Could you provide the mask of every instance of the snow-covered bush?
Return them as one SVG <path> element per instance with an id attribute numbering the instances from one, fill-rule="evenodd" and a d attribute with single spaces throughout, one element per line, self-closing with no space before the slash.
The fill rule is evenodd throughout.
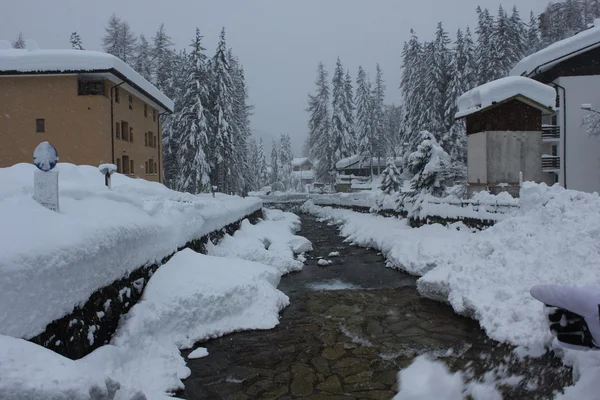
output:
<path id="1" fill-rule="evenodd" d="M 387 160 L 387 165 L 386 169 L 382 173 L 382 180 L 380 188 L 384 193 L 389 194 L 400 191 L 402 186 L 402 180 L 400 176 L 400 172 L 397 168 L 392 157 Z"/>
<path id="2" fill-rule="evenodd" d="M 433 134 L 427 131 L 421 132 L 422 141 L 415 152 L 411 153 L 409 157 L 408 164 L 410 170 L 414 175 L 411 181 L 411 188 L 414 197 L 420 194 L 430 194 L 436 197 L 444 197 L 451 163 L 450 157 L 438 143 Z"/>

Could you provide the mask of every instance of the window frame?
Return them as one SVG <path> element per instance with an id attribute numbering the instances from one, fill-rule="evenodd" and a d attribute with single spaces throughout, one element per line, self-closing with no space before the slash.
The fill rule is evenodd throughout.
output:
<path id="1" fill-rule="evenodd" d="M 105 84 L 104 80 L 92 80 L 78 79 L 78 96 L 105 96 L 106 92 Z"/>
<path id="2" fill-rule="evenodd" d="M 133 98 L 132 94 L 127 95 L 129 96 L 129 109 L 132 110 L 133 110 Z"/>
<path id="3" fill-rule="evenodd" d="M 120 96 L 119 87 L 117 86 L 115 86 L 115 103 L 120 103 Z"/>
<path id="4" fill-rule="evenodd" d="M 36 118 L 36 133 L 45 133 L 45 118 Z"/>

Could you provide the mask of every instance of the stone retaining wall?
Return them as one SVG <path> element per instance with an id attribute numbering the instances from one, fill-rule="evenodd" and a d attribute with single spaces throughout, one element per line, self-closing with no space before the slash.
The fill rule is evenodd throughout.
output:
<path id="1" fill-rule="evenodd" d="M 85 304 L 75 307 L 71 313 L 49 324 L 43 333 L 29 340 L 38 344 L 71 359 L 80 359 L 102 345 L 109 343 L 118 326 L 120 317 L 128 312 L 142 297 L 143 289 L 154 272 L 172 257 L 174 253 L 165 257 L 160 263 L 142 266 L 132 272 L 128 276 L 114 282 L 110 285 L 98 290 L 92 294 Z M 189 248 L 197 252 L 206 254 L 206 245 L 210 239 L 215 244 L 227 234 L 232 234 L 239 229 L 243 219 L 247 219 L 253 224 L 263 217 L 262 208 L 246 217 L 200 238 L 191 241 L 182 248 Z"/>

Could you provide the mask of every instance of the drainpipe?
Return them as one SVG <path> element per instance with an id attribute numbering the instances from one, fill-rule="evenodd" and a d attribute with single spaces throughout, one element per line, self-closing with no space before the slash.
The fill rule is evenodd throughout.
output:
<path id="1" fill-rule="evenodd" d="M 115 164 L 115 154 L 114 133 L 114 122 L 113 117 L 114 119 L 113 103 L 114 105 L 113 96 L 113 89 L 117 88 L 125 83 L 125 81 L 123 81 L 117 85 L 113 85 L 110 89 L 110 116 L 111 130 L 110 128 L 111 136 L 111 148 L 112 164 Z"/>
<path id="2" fill-rule="evenodd" d="M 567 189 L 566 160 L 567 140 L 566 136 L 567 130 L 567 116 L 566 112 L 567 108 L 566 95 L 566 89 L 562 86 L 555 82 L 551 84 L 560 89 L 562 89 L 563 93 L 563 103 L 561 108 L 563 113 L 563 157 L 561 161 L 563 173 L 564 188 Z"/>

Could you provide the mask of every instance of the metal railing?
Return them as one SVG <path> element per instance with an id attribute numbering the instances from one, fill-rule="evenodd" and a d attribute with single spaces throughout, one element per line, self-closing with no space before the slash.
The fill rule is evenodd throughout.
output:
<path id="1" fill-rule="evenodd" d="M 545 139 L 559 139 L 560 137 L 560 127 L 555 125 L 546 125 L 542 126 L 542 138 Z"/>
<path id="2" fill-rule="evenodd" d="M 560 169 L 560 157 L 556 156 L 543 156 L 542 159 L 542 169 L 545 170 L 553 170 Z"/>

